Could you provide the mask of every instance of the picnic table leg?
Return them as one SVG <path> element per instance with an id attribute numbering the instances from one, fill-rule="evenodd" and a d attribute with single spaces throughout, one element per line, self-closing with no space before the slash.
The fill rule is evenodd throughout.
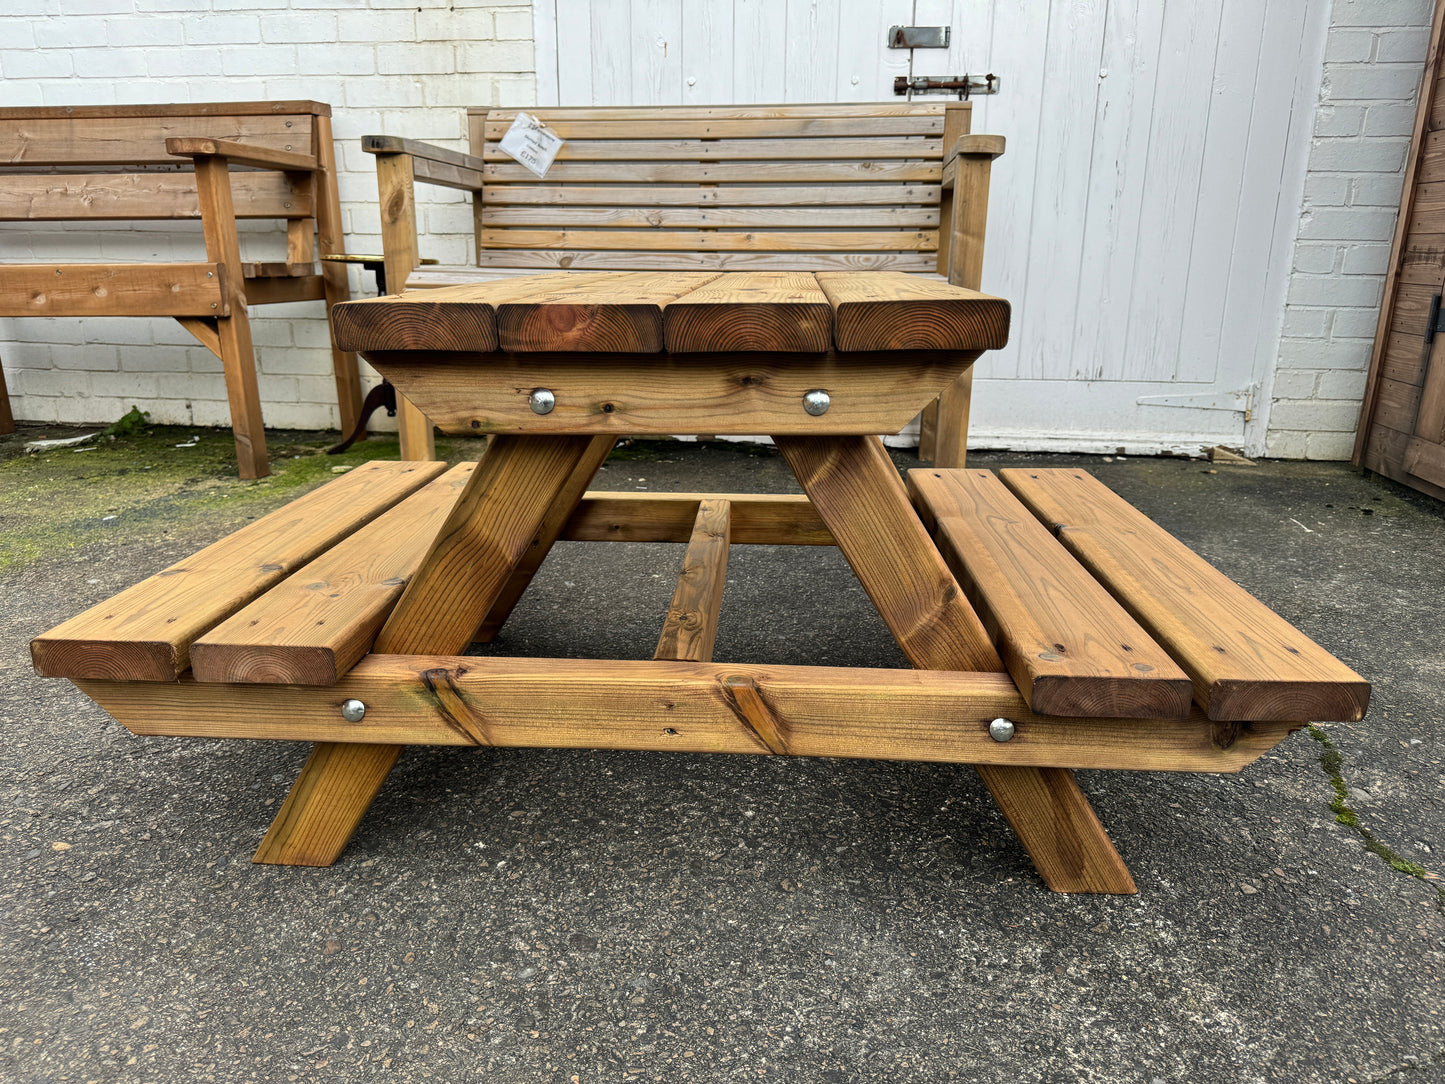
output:
<path id="1" fill-rule="evenodd" d="M 1002 661 L 909 502 L 904 486 L 879 437 L 842 436 L 821 438 L 774 437 L 776 443 L 909 660 L 918 669 L 1004 672 Z M 1049 887 L 1059 892 L 1135 893 L 1131 876 L 1068 769 L 1000 766 L 975 766 Z"/>
<path id="2" fill-rule="evenodd" d="M 427 556 L 411 580 L 373 646 L 374 654 L 455 655 L 462 653 L 493 606 L 563 492 L 580 484 L 579 498 L 600 462 L 584 470 L 592 442 L 587 437 L 530 437 L 494 436 Z M 397 745 L 318 742 L 252 861 L 261 863 L 329 865 L 337 859 L 403 748 Z"/>

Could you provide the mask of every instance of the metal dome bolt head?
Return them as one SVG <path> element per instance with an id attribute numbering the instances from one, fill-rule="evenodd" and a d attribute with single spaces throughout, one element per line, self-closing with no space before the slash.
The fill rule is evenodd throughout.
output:
<path id="1" fill-rule="evenodd" d="M 354 723 L 362 721 L 366 712 L 366 705 L 362 701 L 355 699 L 346 699 L 341 706 L 341 714 L 346 721 Z"/>
<path id="2" fill-rule="evenodd" d="M 989 723 L 989 735 L 994 741 L 1002 743 L 1010 741 L 1015 735 L 1016 727 L 1013 722 L 1005 718 L 996 718 Z"/>
<path id="3" fill-rule="evenodd" d="M 805 393 L 803 397 L 803 405 L 806 413 L 812 416 L 820 416 L 826 413 L 830 407 L 831 403 L 830 395 L 826 390 L 814 389 Z"/>
<path id="4" fill-rule="evenodd" d="M 538 415 L 545 415 L 551 413 L 555 406 L 556 401 L 554 393 L 546 388 L 537 388 L 530 393 L 528 401 L 531 410 Z"/>

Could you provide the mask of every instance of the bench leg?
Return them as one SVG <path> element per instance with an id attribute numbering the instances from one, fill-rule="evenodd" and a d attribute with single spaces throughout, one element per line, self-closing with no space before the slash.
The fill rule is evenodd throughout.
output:
<path id="1" fill-rule="evenodd" d="M 817 440 L 777 437 L 773 438 L 911 663 L 917 668 L 966 671 L 1002 671 L 1004 667 L 980 623 L 914 511 L 890 458 L 877 437 L 839 437 Z M 1049 887 L 1059 892 L 1135 893 L 1131 877 L 1070 771 L 1063 769 L 979 765 L 977 769 Z"/>
<path id="2" fill-rule="evenodd" d="M 253 863 L 316 866 L 329 866 L 337 860 L 400 754 L 404 746 L 343 743 L 317 743 L 253 858 Z"/>
<path id="3" fill-rule="evenodd" d="M 1050 890 L 1068 893 L 1136 894 L 1136 884 L 1069 769 L 976 765 L 975 768 L 1009 822 Z"/>

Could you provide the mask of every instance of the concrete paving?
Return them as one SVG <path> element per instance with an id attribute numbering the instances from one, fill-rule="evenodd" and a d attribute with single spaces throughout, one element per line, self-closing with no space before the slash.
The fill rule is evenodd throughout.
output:
<path id="1" fill-rule="evenodd" d="M 300 435 L 272 440 L 294 469 L 263 484 L 235 482 L 224 460 L 225 433 L 198 432 L 218 453 L 159 482 L 162 454 L 139 444 L 26 458 L 0 447 L 0 840 L 0 1081 L 607 1081 L 1352 1082 L 1445 1080 L 1445 913 L 1445 737 L 1441 713 L 1445 524 L 1440 506 L 1337 464 L 1278 462 L 1235 468 L 1184 460 L 976 455 L 973 465 L 1082 464 L 1376 684 L 1367 720 L 1303 730 L 1240 776 L 1081 772 L 1081 780 L 1139 884 L 1137 897 L 1059 896 L 1045 890 L 970 768 L 944 765 L 609 752 L 409 750 L 339 864 L 321 870 L 251 866 L 250 855 L 307 752 L 301 744 L 132 737 L 68 683 L 31 675 L 27 640 L 330 475 Z M 735 547 L 718 659 L 902 667 L 904 661 L 836 551 Z M 681 547 L 562 544 L 493 650 L 521 654 L 650 657 Z M 781 459 L 755 446 L 636 444 L 604 469 L 599 489 L 795 491 Z M 394 458 L 395 446 L 374 442 L 352 455 Z M 63 521 L 49 536 L 38 524 L 42 508 Z"/>

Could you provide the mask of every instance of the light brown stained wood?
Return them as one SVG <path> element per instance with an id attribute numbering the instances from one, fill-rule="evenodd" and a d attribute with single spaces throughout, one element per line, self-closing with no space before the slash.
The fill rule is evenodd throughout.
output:
<path id="1" fill-rule="evenodd" d="M 840 351 L 927 350 L 983 350 L 1000 348 L 1007 344 L 1010 313 L 1009 302 L 931 279 L 887 271 L 845 274 L 819 271 L 815 277 L 834 309 L 834 343 Z"/>
<path id="2" fill-rule="evenodd" d="M 722 208 L 760 207 L 799 210 L 839 207 L 898 208 L 917 211 L 919 205 L 936 206 L 939 201 L 938 186 L 923 184 L 902 184 L 810 186 L 781 184 L 756 187 L 713 187 L 650 185 L 631 186 L 619 185 L 599 186 L 551 185 L 534 180 L 532 184 L 493 184 L 486 187 L 483 206 L 500 205 L 522 206 L 635 207 L 654 209 L 677 207 Z"/>
<path id="3" fill-rule="evenodd" d="M 686 162 L 556 162 L 547 170 L 550 182 L 726 183 L 841 183 L 894 181 L 898 182 L 939 181 L 942 172 L 939 158 L 928 160 L 836 161 Z M 535 175 L 519 164 L 497 162 L 486 165 L 484 176 L 486 184 L 535 180 Z"/>
<path id="4" fill-rule="evenodd" d="M 738 718 L 738 688 L 754 690 L 775 723 L 779 752 L 795 755 L 1063 768 L 1238 772 L 1298 728 L 1298 723 L 1247 723 L 1224 730 L 1197 711 L 1185 720 L 1111 720 L 1037 716 L 1030 712 L 1008 675 L 963 672 L 671 662 L 375 655 L 364 658 L 334 687 L 199 684 L 188 678 L 169 684 L 81 681 L 82 690 L 135 734 L 257 738 L 347 743 L 768 753 L 768 744 Z M 1005 744 L 988 738 L 988 723 L 999 716 L 1016 721 L 1016 738 Z M 342 698 L 357 698 L 368 705 L 362 722 L 348 723 L 336 708 Z"/>
<path id="5" fill-rule="evenodd" d="M 1358 720 L 1365 714 L 1370 687 L 1363 679 L 1090 475 L 1076 468 L 1046 470 L 1022 468 L 1000 471 L 1001 478 L 1068 549 L 1172 655 L 1194 681 L 1194 699 L 1214 720 Z"/>
<path id="6" fill-rule="evenodd" d="M 585 494 L 558 537 L 570 541 L 613 541 L 685 543 L 689 541 L 700 501 L 711 498 L 726 500 L 730 507 L 730 541 L 734 544 L 791 545 L 836 545 L 835 540 L 805 494 L 701 494 L 689 493 L 641 494 L 590 491 Z"/>
<path id="7" fill-rule="evenodd" d="M 747 352 L 759 351 L 824 353 L 831 346 L 832 309 L 811 272 L 743 272 L 716 279 L 669 303 L 662 312 L 666 350 L 674 353 L 736 351 Z"/>
<path id="8" fill-rule="evenodd" d="M 280 581 L 441 473 L 445 465 L 375 462 L 360 466 L 333 482 L 248 525 L 181 562 L 32 640 L 31 651 L 36 671 L 43 676 L 144 681 L 172 681 L 189 666 L 189 643 Z"/>
<path id="9" fill-rule="evenodd" d="M 916 228 L 936 230 L 939 224 L 939 211 L 933 206 L 899 206 L 743 207 L 712 205 L 662 207 L 642 201 L 637 206 L 549 205 L 506 204 L 493 206 L 484 201 L 481 215 L 482 225 L 489 228 L 574 226 L 645 229 L 684 229 L 754 227 L 764 230 L 796 230 L 807 227 L 854 227 L 877 231 Z"/>
<path id="10" fill-rule="evenodd" d="M 106 265 L 102 264 L 0 265 L 0 316 L 89 316 L 112 315 L 205 316 L 229 315 L 230 309 L 224 269 L 215 263 Z"/>
<path id="11" fill-rule="evenodd" d="M 246 280 L 246 300 L 249 308 L 260 305 L 291 302 L 324 300 L 326 296 L 325 281 L 321 275 L 311 275 L 300 278 L 263 278 Z"/>
<path id="12" fill-rule="evenodd" d="M 32 106 L 0 108 L 0 120 L 95 119 L 174 117 L 285 116 L 302 113 L 304 123 L 309 127 L 312 116 L 330 116 L 331 109 L 329 105 L 311 100 L 263 100 L 265 101 L 193 103 L 139 104 L 92 106 Z"/>
<path id="13" fill-rule="evenodd" d="M 122 162 L 134 165 L 176 165 L 177 159 L 165 149 L 167 138 L 197 136 L 227 140 L 283 152 L 287 146 L 310 148 L 312 121 L 310 116 L 213 115 L 207 116 L 80 116 L 15 119 L 0 113 L 0 160 L 10 165 L 86 165 Z"/>
<path id="14" fill-rule="evenodd" d="M 553 502 L 527 549 L 513 569 L 510 577 L 472 638 L 476 642 L 489 642 L 493 640 L 524 593 L 557 540 L 560 532 L 573 516 L 586 487 L 609 456 L 616 442 L 613 437 L 593 437 L 586 451 Z"/>
<path id="15" fill-rule="evenodd" d="M 457 653 L 464 649 L 500 594 L 555 503 L 589 452 L 589 440 L 575 437 L 493 438 L 441 532 L 378 636 L 373 649 L 379 653 Z"/>
<path id="16" fill-rule="evenodd" d="M 191 666 L 197 681 L 321 685 L 332 685 L 365 654 L 453 508 L 475 464 L 461 464 L 403 500 L 198 639 L 191 645 Z"/>
<path id="17" fill-rule="evenodd" d="M 1423 375 L 1419 407 L 1413 428 L 1414 434 L 1426 442 L 1438 444 L 1445 440 L 1445 344 L 1437 336 L 1436 344 L 1441 348 L 1437 351 L 1432 348 L 1431 360 Z"/>
<path id="18" fill-rule="evenodd" d="M 301 773 L 252 859 L 254 863 L 326 867 L 335 863 L 402 751 L 402 745 L 317 743 Z"/>
<path id="19" fill-rule="evenodd" d="M 1048 888 L 1057 892 L 1136 895 L 1136 884 L 1070 771 L 1058 768 L 1019 768 L 977 764 L 973 765 L 1025 847 Z"/>
<path id="20" fill-rule="evenodd" d="M 1040 714 L 1135 718 L 1184 717 L 1190 713 L 1191 680 L 990 471 L 973 470 L 911 470 L 906 478 L 913 500 L 965 594 L 982 619 L 1014 680 L 1034 711 Z"/>
<path id="21" fill-rule="evenodd" d="M 645 250 L 701 252 L 714 251 L 934 251 L 938 245 L 937 230 L 835 231 L 744 229 L 708 231 L 670 230 L 537 230 L 513 228 L 479 230 L 478 241 L 484 249 L 520 249 Z"/>
<path id="22" fill-rule="evenodd" d="M 563 269 L 608 271 L 677 270 L 745 271 L 750 270 L 894 270 L 924 273 L 932 271 L 934 260 L 932 252 L 826 252 L 670 251 L 582 250 L 480 249 L 477 258 L 478 267 L 488 273 L 505 268 Z M 427 271 L 413 272 L 411 284 L 428 278 Z M 459 268 L 439 272 L 437 278 L 459 273 Z"/>
<path id="23" fill-rule="evenodd" d="M 190 333 L 200 344 L 204 346 L 215 356 L 219 359 L 221 355 L 220 339 L 216 329 L 216 319 L 201 317 L 176 317 L 177 322 Z"/>
<path id="24" fill-rule="evenodd" d="M 710 498 L 701 501 L 674 594 L 654 656 L 658 660 L 710 662 L 712 658 L 726 577 L 730 529 L 730 507 L 727 501 Z"/>
<path id="25" fill-rule="evenodd" d="M 588 353 L 471 355 L 371 350 L 366 358 L 447 433 L 570 433 L 621 437 L 646 434 L 872 434 L 899 431 L 928 401 L 975 360 L 975 352 L 804 354 L 613 355 L 604 366 Z M 802 408 L 805 393 L 818 388 L 829 390 L 832 405 L 824 415 L 811 416 Z M 553 391 L 556 407 L 546 415 L 534 414 L 527 399 L 537 387 Z"/>
<path id="26" fill-rule="evenodd" d="M 168 153 L 178 157 L 220 157 L 236 164 L 258 168 L 299 172 L 315 171 L 318 167 L 317 159 L 312 155 L 249 145 L 233 141 L 200 137 L 166 138 L 165 146 Z"/>
<path id="27" fill-rule="evenodd" d="M 650 124 L 679 120 L 776 120 L 780 119 L 906 117 L 942 115 L 953 103 L 938 101 L 885 102 L 727 105 L 647 107 L 641 110 L 637 107 L 526 107 L 526 111 L 541 118 L 545 123 L 567 120 L 598 122 L 613 121 Z M 467 107 L 468 120 L 511 124 L 520 110 L 485 107 Z"/>
<path id="28" fill-rule="evenodd" d="M 400 294 L 405 288 L 409 273 L 420 263 L 415 217 L 414 176 L 411 157 L 400 154 L 381 154 L 376 159 L 378 194 L 384 248 L 384 273 L 387 289 L 392 294 Z M 403 395 L 398 394 L 398 432 L 401 458 L 407 461 L 436 459 L 434 429 L 429 419 Z M 490 341 L 495 344 L 495 314 L 483 320 L 483 326 L 491 329 Z M 331 317 L 334 339 L 340 341 L 336 318 L 340 306 L 332 308 Z"/>
<path id="29" fill-rule="evenodd" d="M 1413 433 L 1420 413 L 1421 388 L 1417 385 L 1404 383 L 1390 379 L 1381 379 L 1376 385 L 1374 425 L 1408 434 Z"/>
<path id="30" fill-rule="evenodd" d="M 546 125 L 564 139 L 613 140 L 664 139 L 751 139 L 784 138 L 925 135 L 939 136 L 943 131 L 943 119 L 938 113 L 881 117 L 849 116 L 726 119 L 682 119 L 636 110 L 631 120 L 568 119 L 559 116 L 557 110 L 545 110 Z M 499 118 L 486 120 L 484 131 L 486 142 L 500 141 L 513 121 Z"/>
<path id="31" fill-rule="evenodd" d="M 569 138 L 558 150 L 556 162 L 715 161 L 768 161 L 938 159 L 942 154 L 942 145 L 939 139 L 878 136 L 864 139 L 830 138 L 764 138 L 674 139 L 652 138 L 620 139 Z M 510 162 L 515 160 L 501 148 L 499 143 L 488 142 L 482 155 L 489 162 Z"/>
<path id="32" fill-rule="evenodd" d="M 910 662 L 918 668 L 1000 672 L 1004 667 L 977 615 L 973 612 L 907 498 L 904 485 L 879 438 L 862 436 L 805 439 L 777 434 L 775 442 Z"/>
<path id="33" fill-rule="evenodd" d="M 332 316 L 334 338 L 343 349 L 363 352 L 378 350 L 414 350 L 491 352 L 497 349 L 496 308 L 502 298 L 513 295 L 522 279 L 505 279 L 464 284 L 424 291 L 348 302 L 335 307 Z M 388 266 L 388 286 L 399 291 L 405 277 L 394 279 Z"/>
<path id="34" fill-rule="evenodd" d="M 6 175 L 0 189 L 0 221 L 119 220 L 199 219 L 200 209 L 194 176 L 188 173 L 95 173 L 69 174 Z M 270 172 L 238 172 L 232 179 L 237 217 L 302 219 L 314 213 L 311 180 Z"/>
<path id="35" fill-rule="evenodd" d="M 315 222 L 315 244 L 320 256 L 345 255 L 344 231 L 338 190 L 335 181 L 337 170 L 330 114 L 316 118 L 314 138 L 311 149 L 322 172 L 316 177 L 317 203 Z M 356 355 L 337 346 L 333 334 L 331 344 L 334 385 L 336 389 L 341 432 L 354 432 L 359 422 L 363 398 Z M 349 299 L 349 278 L 344 264 L 324 259 L 319 265 L 324 286 L 325 311 L 328 323 L 336 305 Z M 310 228 L 308 223 L 304 227 L 308 254 L 311 239 Z"/>
<path id="36" fill-rule="evenodd" d="M 220 277 L 230 310 L 228 315 L 218 316 L 217 330 L 240 478 L 249 479 L 268 476 L 269 468 L 248 310 L 248 297 L 243 273 L 227 164 L 222 160 L 204 157 L 196 162 L 196 178 L 207 257 L 222 267 Z"/>
<path id="37" fill-rule="evenodd" d="M 715 273 L 667 272 L 605 275 L 570 275 L 556 280 L 556 285 L 542 279 L 536 289 L 524 280 L 513 280 L 513 294 L 498 305 L 497 322 L 501 349 L 528 353 L 562 351 L 621 353 L 654 353 L 663 350 L 662 307 L 717 277 Z"/>

